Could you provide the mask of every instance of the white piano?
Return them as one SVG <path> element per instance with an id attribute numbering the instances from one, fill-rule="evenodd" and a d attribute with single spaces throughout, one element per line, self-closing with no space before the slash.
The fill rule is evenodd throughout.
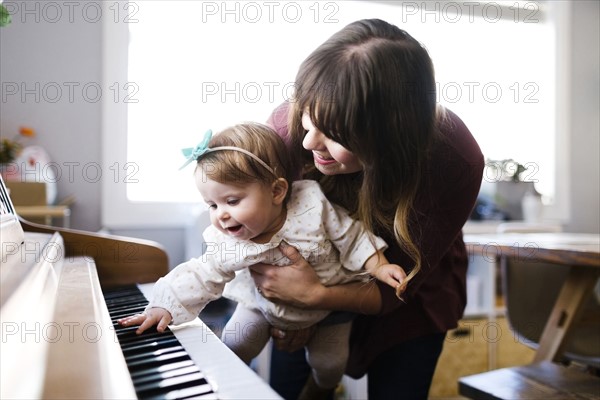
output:
<path id="1" fill-rule="evenodd" d="M 2 329 L 0 345 L 0 399 L 124 399 L 147 398 L 166 399 L 189 398 L 214 399 L 281 399 L 266 383 L 228 349 L 200 319 L 172 329 L 172 334 L 133 335 L 114 326 L 115 312 L 107 307 L 118 297 L 118 307 L 143 307 L 114 290 L 126 286 L 147 296 L 154 281 L 168 272 L 167 254 L 156 243 L 134 239 L 37 225 L 18 219 L 3 182 L 0 177 L 0 237 L 1 241 L 0 288 L 0 320 Z"/>

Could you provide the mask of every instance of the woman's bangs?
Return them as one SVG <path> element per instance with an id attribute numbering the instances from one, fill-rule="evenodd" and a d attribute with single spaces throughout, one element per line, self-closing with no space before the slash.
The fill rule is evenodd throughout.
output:
<path id="1" fill-rule="evenodd" d="M 355 114 L 353 104 L 349 99 L 348 95 L 344 93 L 339 86 L 330 84 L 327 89 L 315 91 L 311 97 L 305 100 L 304 110 L 307 110 L 313 124 L 321 132 L 327 137 L 347 148 L 351 150 L 348 142 L 347 131 L 348 127 L 354 126 L 349 120 Z"/>
<path id="2" fill-rule="evenodd" d="M 295 109 L 299 116 L 307 111 L 314 126 L 326 136 L 351 151 L 355 150 L 351 144 L 354 140 L 356 132 L 348 132 L 349 128 L 361 130 L 362 124 L 361 120 L 356 118 L 362 102 L 361 82 L 357 81 L 353 65 L 335 62 L 342 55 L 328 53 L 317 53 L 314 57 L 308 59 L 301 67 L 296 82 L 296 104 Z"/>

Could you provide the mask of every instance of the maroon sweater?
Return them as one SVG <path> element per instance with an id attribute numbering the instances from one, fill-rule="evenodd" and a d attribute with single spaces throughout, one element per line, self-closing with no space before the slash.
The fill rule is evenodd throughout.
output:
<path id="1" fill-rule="evenodd" d="M 382 297 L 382 311 L 377 315 L 359 315 L 354 319 L 350 341 L 350 353 L 346 374 L 356 378 L 365 374 L 370 363 L 381 353 L 399 343 L 419 336 L 446 331 L 456 327 L 466 304 L 466 276 L 468 261 L 466 249 L 462 237 L 462 228 L 469 216 L 475 203 L 481 183 L 484 161 L 480 148 L 463 122 L 453 112 L 447 111 L 447 121 L 441 128 L 444 138 L 434 146 L 426 172 L 421 181 L 415 204 L 416 231 L 421 232 L 416 242 L 422 253 L 422 269 L 410 283 L 404 296 L 406 303 L 398 300 L 392 288 L 378 281 Z M 389 261 L 404 266 L 412 265 L 412 260 L 399 246 L 394 237 L 381 235 L 390 246 L 385 254 Z M 288 137 L 287 116 L 287 103 L 274 110 L 268 122 L 286 142 Z"/>

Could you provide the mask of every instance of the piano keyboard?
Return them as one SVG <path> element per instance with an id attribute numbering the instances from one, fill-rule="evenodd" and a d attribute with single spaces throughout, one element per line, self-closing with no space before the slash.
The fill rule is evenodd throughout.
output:
<path id="1" fill-rule="evenodd" d="M 281 399 L 268 384 L 246 365 L 199 319 L 171 328 L 169 333 L 148 332 L 138 336 L 126 329 L 115 332 L 114 320 L 118 317 L 118 308 L 127 313 L 141 311 L 153 283 L 139 285 L 123 297 L 115 292 L 106 293 L 114 317 L 109 314 L 102 287 L 114 287 L 138 281 L 154 282 L 169 271 L 167 253 L 155 242 L 38 225 L 18 220 L 3 181 L 0 176 L 0 240 L 2 255 L 0 266 L 0 320 L 2 327 L 2 342 L 0 354 L 0 399 L 110 399 L 159 398 Z"/>
<path id="2" fill-rule="evenodd" d="M 279 395 L 225 346 L 200 319 L 173 328 L 163 333 L 158 333 L 155 329 L 147 331 L 140 335 L 135 334 L 135 327 L 123 328 L 116 323 L 116 319 L 143 311 L 147 304 L 147 296 L 151 294 L 152 284 L 137 285 L 115 290 L 105 291 L 104 295 L 108 310 L 138 398 L 145 399 L 197 398 L 202 399 L 282 399 Z"/>
<path id="3" fill-rule="evenodd" d="M 136 285 L 103 292 L 110 316 L 138 398 L 143 399 L 185 399 L 189 398 L 204 399 L 217 399 L 216 394 L 204 375 L 192 360 L 173 333 L 169 330 L 163 333 L 151 329 L 140 335 L 135 334 L 136 327 L 121 327 L 116 321 L 123 317 L 142 312 L 149 303 Z"/>

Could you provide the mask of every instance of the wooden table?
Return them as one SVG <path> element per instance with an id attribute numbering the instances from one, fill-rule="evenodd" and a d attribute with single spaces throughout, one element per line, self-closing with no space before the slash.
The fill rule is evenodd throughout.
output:
<path id="1" fill-rule="evenodd" d="M 468 398 L 480 400 L 497 400 L 501 399 L 514 400 L 553 400 L 576 399 L 595 400 L 600 399 L 600 379 L 594 376 L 577 371 L 556 363 L 545 361 L 517 367 L 499 369 L 479 374 L 461 378 L 459 382 L 460 394 Z"/>
<path id="2" fill-rule="evenodd" d="M 588 297 L 592 293 L 600 273 L 600 234 L 552 233 L 500 233 L 498 234 L 479 234 L 465 235 L 464 239 L 468 250 L 471 255 L 479 255 L 491 261 L 495 261 L 501 257 L 508 257 L 518 261 L 527 262 L 543 261 L 571 267 L 568 277 L 565 281 L 542 334 L 535 357 L 533 362 L 552 361 L 558 361 L 562 353 L 572 326 L 577 321 Z"/>

